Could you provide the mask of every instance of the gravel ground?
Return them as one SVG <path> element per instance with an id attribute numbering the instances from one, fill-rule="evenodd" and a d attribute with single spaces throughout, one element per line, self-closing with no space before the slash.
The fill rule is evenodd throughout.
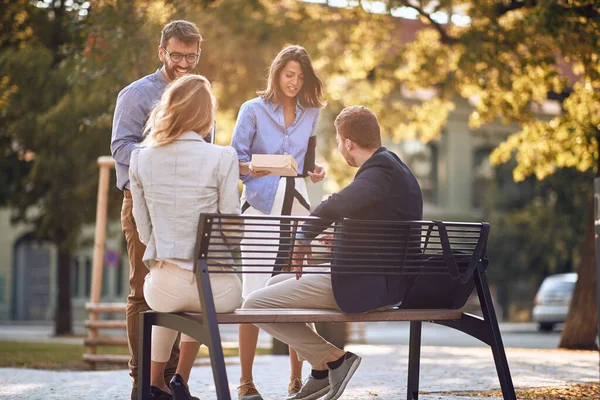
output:
<path id="1" fill-rule="evenodd" d="M 129 399 L 130 379 L 126 370 L 87 372 L 79 372 L 11 369 L 0 369 L 0 398 L 25 400 L 48 399 Z M 422 400 L 446 399 L 453 400 L 478 400 L 478 398 L 443 394 L 438 392 L 473 390 L 487 390 L 500 388 L 490 349 L 466 347 L 461 348 L 424 346 L 422 350 L 420 386 Z M 508 349 L 507 353 L 515 387 L 565 386 L 570 383 L 597 382 L 599 378 L 598 352 L 518 349 Z M 346 348 L 362 356 L 364 360 L 341 398 L 349 400 L 380 399 L 405 399 L 408 349 L 406 345 L 351 345 Z M 284 356 L 257 356 L 255 363 L 255 383 L 266 400 L 279 400 L 285 398 L 289 372 L 288 359 Z M 191 392 L 203 400 L 216 399 L 210 366 L 201 363 L 193 369 L 190 381 Z M 227 368 L 232 397 L 237 398 L 235 390 L 240 371 L 238 359 L 232 358 L 227 360 Z M 305 364 L 305 376 L 310 369 Z"/>

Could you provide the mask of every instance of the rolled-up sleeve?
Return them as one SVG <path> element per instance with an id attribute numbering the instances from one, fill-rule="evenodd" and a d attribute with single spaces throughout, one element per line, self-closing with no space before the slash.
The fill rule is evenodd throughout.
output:
<path id="1" fill-rule="evenodd" d="M 316 128 L 320 114 L 320 109 L 316 109 L 316 115 L 314 118 L 311 128 L 311 132 L 310 137 L 312 137 L 316 135 Z"/>
<path id="2" fill-rule="evenodd" d="M 111 141 L 111 152 L 112 156 L 119 164 L 130 165 L 130 159 L 132 151 L 138 147 L 143 135 L 143 129 L 146 118 L 146 114 L 141 103 L 141 96 L 136 88 L 129 87 L 124 89 L 118 96 L 113 121 Z"/>
<path id="3" fill-rule="evenodd" d="M 149 212 L 144 195 L 143 187 L 138 174 L 138 158 L 140 149 L 136 149 L 131 154 L 131 162 L 129 170 L 130 186 L 132 197 L 133 207 L 132 211 L 136 225 L 140 240 L 143 244 L 147 245 L 150 239 L 152 231 L 152 225 Z"/>
<path id="4" fill-rule="evenodd" d="M 238 188 L 237 184 L 239 175 L 239 166 L 237 160 L 236 153 L 234 149 L 230 147 L 226 147 L 222 153 L 219 168 L 221 175 L 221 179 L 219 183 L 219 212 L 223 214 L 240 214 L 241 210 L 240 205 Z"/>
<path id="5" fill-rule="evenodd" d="M 219 197 L 219 213 L 224 214 L 232 214 L 239 215 L 241 211 L 237 184 L 239 175 L 239 166 L 235 149 L 229 147 L 225 147 L 222 153 L 219 168 L 221 178 L 218 185 Z M 223 231 L 223 238 L 227 244 L 235 246 L 240 244 L 243 233 L 243 227 L 236 221 L 229 222 L 225 218 L 223 227 L 229 231 Z"/>
<path id="6" fill-rule="evenodd" d="M 240 109 L 234 130 L 231 145 L 237 151 L 237 157 L 240 162 L 250 162 L 252 157 L 251 146 L 257 131 L 256 115 L 250 104 L 244 103 Z M 244 181 L 251 178 L 249 174 L 242 177 L 242 181 Z"/>

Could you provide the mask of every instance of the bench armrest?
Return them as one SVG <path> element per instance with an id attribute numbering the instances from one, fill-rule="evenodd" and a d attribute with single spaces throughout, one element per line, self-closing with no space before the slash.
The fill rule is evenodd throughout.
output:
<path id="1" fill-rule="evenodd" d="M 454 254 L 451 248 L 449 239 L 445 224 L 441 221 L 433 221 L 438 228 L 439 235 L 444 257 L 451 279 L 459 281 L 463 284 L 467 283 L 473 274 L 484 254 L 489 233 L 489 224 L 485 223 L 482 224 L 481 232 L 476 246 L 471 257 L 469 264 L 463 276 L 461 278 Z"/>

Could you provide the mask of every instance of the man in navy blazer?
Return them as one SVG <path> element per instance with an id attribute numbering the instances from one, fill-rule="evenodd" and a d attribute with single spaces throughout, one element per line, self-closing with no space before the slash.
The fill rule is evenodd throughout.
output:
<path id="1" fill-rule="evenodd" d="M 344 109 L 335 120 L 337 148 L 350 166 L 359 168 L 352 183 L 320 204 L 310 215 L 328 220 L 307 222 L 300 229 L 295 247 L 298 254 L 310 253 L 310 241 L 323 232 L 331 223 L 331 219 L 340 220 L 334 237 L 341 238 L 332 255 L 332 270 L 356 270 L 362 262 L 356 253 L 362 250 L 355 244 L 373 237 L 367 230 L 360 227 L 360 220 L 392 220 L 396 221 L 421 220 L 423 204 L 421 191 L 418 182 L 410 170 L 398 156 L 381 145 L 380 125 L 374 113 L 366 107 L 357 106 Z M 365 274 L 313 274 L 302 276 L 300 256 L 295 256 L 296 279 L 284 279 L 290 275 L 277 275 L 271 285 L 254 292 L 246 300 L 242 308 L 329 308 L 351 313 L 360 313 L 386 306 L 393 306 L 401 303 L 412 282 L 401 276 L 368 274 L 369 269 L 363 266 Z M 287 399 L 315 399 L 325 395 L 326 400 L 337 399 L 342 393 L 361 360 L 359 356 L 339 349 L 324 339 L 307 324 L 256 324 L 274 337 L 295 349 L 299 355 L 310 363 L 313 371 L 299 392 Z M 386 258 L 374 259 L 372 249 L 368 256 L 376 265 L 385 266 Z M 349 249 L 352 255 L 344 255 Z"/>

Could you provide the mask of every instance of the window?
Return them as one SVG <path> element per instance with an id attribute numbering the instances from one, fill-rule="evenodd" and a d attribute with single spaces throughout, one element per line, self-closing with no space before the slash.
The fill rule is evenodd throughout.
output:
<path id="1" fill-rule="evenodd" d="M 78 257 L 73 257 L 71 265 L 71 296 L 74 297 L 78 297 L 80 296 L 79 287 L 79 275 L 80 277 L 79 271 L 80 265 Z"/>
<path id="2" fill-rule="evenodd" d="M 91 291 L 91 285 L 92 263 L 90 258 L 85 256 L 85 296 L 89 298 Z"/>
<path id="3" fill-rule="evenodd" d="M 415 141 L 404 141 L 401 145 L 401 152 L 403 160 L 409 167 L 417 179 L 421 188 L 424 203 L 433 204 L 438 204 L 438 146 L 434 143 L 423 144 L 422 142 L 414 140 Z"/>
<path id="4" fill-rule="evenodd" d="M 115 275 L 116 285 L 116 295 L 118 296 L 122 296 L 123 294 L 123 262 L 122 264 L 120 257 L 116 268 L 117 272 Z"/>
<path id="5" fill-rule="evenodd" d="M 472 206 L 475 208 L 482 208 L 485 204 L 485 198 L 489 185 L 494 177 L 494 169 L 490 163 L 489 156 L 492 150 L 491 148 L 481 148 L 475 150 L 473 160 L 473 167 Z"/>

